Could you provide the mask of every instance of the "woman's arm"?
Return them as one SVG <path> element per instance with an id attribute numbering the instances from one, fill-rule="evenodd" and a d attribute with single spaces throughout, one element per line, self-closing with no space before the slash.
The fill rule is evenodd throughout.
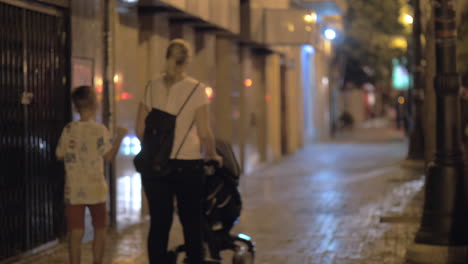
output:
<path id="1" fill-rule="evenodd" d="M 136 126 L 135 128 L 137 137 L 139 138 L 140 142 L 142 142 L 144 133 L 145 125 L 145 120 L 149 112 L 147 109 L 147 107 L 142 103 L 140 103 L 138 109 L 136 121 Z"/>
<path id="2" fill-rule="evenodd" d="M 209 105 L 205 104 L 197 109 L 195 115 L 195 120 L 198 132 L 199 137 L 202 144 L 206 153 L 205 160 L 214 160 L 218 162 L 222 167 L 222 158 L 216 152 L 215 140 L 211 129 L 210 122 L 210 118 Z"/>

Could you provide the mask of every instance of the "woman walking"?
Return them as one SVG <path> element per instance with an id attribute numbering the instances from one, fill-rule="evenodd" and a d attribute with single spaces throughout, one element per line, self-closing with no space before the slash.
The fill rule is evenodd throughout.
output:
<path id="1" fill-rule="evenodd" d="M 142 182 L 148 201 L 151 220 L 148 241 L 148 256 L 151 264 L 167 264 L 167 255 L 169 234 L 173 220 L 174 205 L 173 198 L 177 199 L 178 212 L 182 225 L 188 259 L 191 264 L 202 264 L 203 258 L 202 213 L 203 185 L 203 160 L 214 160 L 221 164 L 223 159 L 216 154 L 214 137 L 210 128 L 208 100 L 205 94 L 205 86 L 198 81 L 188 76 L 185 71 L 190 59 L 191 52 L 190 47 L 184 40 L 177 39 L 170 42 L 166 54 L 166 68 L 164 73 L 155 79 L 149 81 L 138 110 L 136 129 L 137 135 L 144 144 L 143 140 L 147 118 L 151 111 L 160 111 L 176 116 L 173 144 L 163 177 L 154 173 L 142 173 Z"/>

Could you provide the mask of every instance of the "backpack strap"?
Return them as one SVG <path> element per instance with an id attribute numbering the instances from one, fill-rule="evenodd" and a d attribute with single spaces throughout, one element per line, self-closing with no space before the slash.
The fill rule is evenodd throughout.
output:
<path id="1" fill-rule="evenodd" d="M 178 156 L 180 151 L 182 148 L 184 144 L 189 133 L 193 127 L 195 123 L 195 120 L 193 120 L 189 128 L 186 132 L 182 142 L 177 151 L 175 157 L 176 160 Z"/>
<path id="2" fill-rule="evenodd" d="M 176 160 L 186 140 L 189 133 L 193 127 L 195 123 L 195 119 L 194 119 L 185 134 L 183 140 L 180 145 L 176 153 L 175 158 Z M 184 103 L 179 110 L 177 114 L 177 116 L 180 114 L 196 90 L 199 86 L 201 82 L 198 82 L 191 92 L 187 98 Z"/>
<path id="3" fill-rule="evenodd" d="M 177 116 L 181 113 L 184 108 L 194 93 L 199 86 L 200 84 L 200 82 L 198 82 L 192 90 L 191 92 L 179 110 L 177 114 Z"/>

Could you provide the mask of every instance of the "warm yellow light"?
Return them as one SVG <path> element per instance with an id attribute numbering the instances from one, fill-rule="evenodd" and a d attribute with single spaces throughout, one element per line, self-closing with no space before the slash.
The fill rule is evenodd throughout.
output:
<path id="1" fill-rule="evenodd" d="M 318 16 L 317 18 L 317 14 L 314 12 L 311 13 L 311 15 L 314 23 L 315 21 L 316 23 Z"/>
<path id="2" fill-rule="evenodd" d="M 397 37 L 393 38 L 390 44 L 390 47 L 395 48 L 406 50 L 407 48 L 407 42 L 405 38 L 403 37 Z"/>
<path id="3" fill-rule="evenodd" d="M 404 22 L 407 24 L 412 24 L 413 22 L 413 17 L 411 16 L 412 15 L 406 14 L 404 16 Z"/>
<path id="4" fill-rule="evenodd" d="M 97 86 L 102 86 L 103 84 L 103 79 L 99 77 L 98 78 L 97 77 L 95 81 Z"/>
<path id="5" fill-rule="evenodd" d="M 244 85 L 247 87 L 251 87 L 253 83 L 252 79 L 248 78 L 244 80 Z"/>
<path id="6" fill-rule="evenodd" d="M 412 16 L 409 14 L 408 10 L 404 9 L 403 8 L 400 12 L 400 15 L 398 19 L 400 24 L 404 25 L 404 26 L 408 27 L 412 24 L 414 20 Z"/>
<path id="7" fill-rule="evenodd" d="M 327 39 L 325 39 L 323 43 L 323 47 L 325 52 L 325 54 L 330 55 L 332 54 L 333 47 L 332 46 L 332 41 L 331 41 Z"/>
<path id="8" fill-rule="evenodd" d="M 312 27 L 310 26 L 306 26 L 305 29 L 306 31 L 311 32 L 312 31 Z"/>
<path id="9" fill-rule="evenodd" d="M 117 74 L 115 74 L 113 78 L 114 83 L 115 83 L 119 82 L 120 78 L 121 77 Z"/>
<path id="10" fill-rule="evenodd" d="M 405 102 L 405 98 L 403 96 L 399 96 L 398 99 L 398 103 L 400 104 L 404 104 Z"/>
<path id="11" fill-rule="evenodd" d="M 290 23 L 288 23 L 287 27 L 288 25 L 288 31 L 293 32 L 295 31 L 295 27 L 294 24 Z"/>
<path id="12" fill-rule="evenodd" d="M 304 16 L 304 20 L 309 23 L 315 23 L 317 20 L 317 14 L 315 12 L 311 12 L 313 13 L 307 14 Z"/>
<path id="13" fill-rule="evenodd" d="M 209 99 L 213 98 L 214 95 L 213 90 L 211 87 L 206 87 L 205 90 L 206 95 Z"/>

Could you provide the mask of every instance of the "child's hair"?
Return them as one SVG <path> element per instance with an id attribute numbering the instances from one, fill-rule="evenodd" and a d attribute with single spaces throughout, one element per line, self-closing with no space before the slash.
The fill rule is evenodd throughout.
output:
<path id="1" fill-rule="evenodd" d="M 73 92 L 72 93 L 72 101 L 78 111 L 80 111 L 88 109 L 93 107 L 96 106 L 97 101 L 95 93 L 92 87 L 88 86 L 80 86 L 76 88 L 75 88 Z"/>
<path id="2" fill-rule="evenodd" d="M 166 52 L 166 59 L 168 59 L 172 56 L 173 50 L 174 49 L 179 47 L 182 53 L 176 58 L 176 63 L 179 65 L 185 63 L 189 58 L 191 54 L 191 51 L 190 44 L 185 41 L 186 40 L 180 39 L 175 39 L 171 41 L 170 42 Z"/>

